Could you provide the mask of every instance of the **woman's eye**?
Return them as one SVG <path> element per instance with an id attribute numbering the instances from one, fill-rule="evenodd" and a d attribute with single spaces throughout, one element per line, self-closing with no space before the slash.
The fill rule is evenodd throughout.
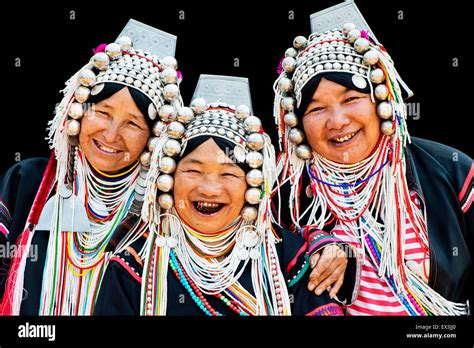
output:
<path id="1" fill-rule="evenodd" d="M 223 173 L 222 176 L 231 177 L 233 177 L 238 178 L 239 176 L 235 174 L 231 173 Z"/>
<path id="2" fill-rule="evenodd" d="M 312 109 L 307 113 L 311 113 L 318 112 L 324 109 L 323 107 L 316 107 Z"/>
<path id="3" fill-rule="evenodd" d="M 185 171 L 188 173 L 199 173 L 199 171 L 194 169 L 190 169 L 190 170 Z"/>
<path id="4" fill-rule="evenodd" d="M 139 128 L 142 128 L 136 123 L 131 121 L 130 120 L 129 125 Z"/>
<path id="5" fill-rule="evenodd" d="M 345 100 L 345 102 L 350 102 L 355 100 L 360 99 L 360 97 L 354 96 L 355 97 L 350 97 Z"/>

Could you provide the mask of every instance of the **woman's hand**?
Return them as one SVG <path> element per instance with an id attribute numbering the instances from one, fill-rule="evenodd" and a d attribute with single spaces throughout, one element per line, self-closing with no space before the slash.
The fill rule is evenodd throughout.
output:
<path id="1" fill-rule="evenodd" d="M 308 289 L 315 292 L 315 294 L 319 296 L 326 289 L 330 288 L 329 294 L 332 299 L 335 296 L 343 284 L 344 279 L 344 275 L 348 262 L 346 253 L 336 244 L 332 244 L 325 247 L 311 256 L 310 263 L 312 270 L 310 276 L 310 281 L 308 285 Z"/>

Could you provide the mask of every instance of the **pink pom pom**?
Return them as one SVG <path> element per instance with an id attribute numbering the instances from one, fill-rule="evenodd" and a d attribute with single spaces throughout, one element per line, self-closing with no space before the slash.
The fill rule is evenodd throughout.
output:
<path id="1" fill-rule="evenodd" d="M 283 71 L 282 63 L 285 58 L 284 56 L 280 61 L 280 62 L 277 68 L 278 75 L 281 75 Z"/>
<path id="2" fill-rule="evenodd" d="M 93 53 L 95 54 L 100 52 L 104 52 L 107 45 L 108 44 L 101 44 L 95 49 L 93 49 Z"/>

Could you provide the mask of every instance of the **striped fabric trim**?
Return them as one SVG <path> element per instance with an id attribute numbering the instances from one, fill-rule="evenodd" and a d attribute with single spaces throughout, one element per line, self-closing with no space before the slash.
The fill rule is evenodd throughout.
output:
<path id="1" fill-rule="evenodd" d="M 8 236 L 12 220 L 9 210 L 5 203 L 0 199 L 0 233 L 4 235 L 6 239 Z"/>
<path id="2" fill-rule="evenodd" d="M 474 162 L 471 166 L 470 170 L 462 187 L 461 191 L 458 196 L 458 199 L 461 205 L 461 210 L 462 208 L 463 213 L 466 213 L 469 209 L 474 199 Z"/>
<path id="3" fill-rule="evenodd" d="M 318 307 L 313 310 L 305 315 L 306 316 L 344 316 L 344 314 L 340 306 L 335 303 L 328 303 L 328 304 Z"/>
<path id="4" fill-rule="evenodd" d="M 113 256 L 115 257 L 111 257 L 109 261 L 111 262 L 114 261 L 120 264 L 136 281 L 140 283 L 142 282 L 142 279 L 140 275 L 136 272 L 134 268 L 129 265 L 129 263 L 122 258 L 118 256 Z"/>

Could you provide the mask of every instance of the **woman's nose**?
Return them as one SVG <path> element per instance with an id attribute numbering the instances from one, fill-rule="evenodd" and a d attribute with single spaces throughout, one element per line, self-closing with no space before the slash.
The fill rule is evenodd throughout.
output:
<path id="1" fill-rule="evenodd" d="M 222 185 L 220 182 L 219 178 L 213 175 L 204 175 L 198 187 L 198 193 L 208 197 L 219 196 L 222 192 Z"/>
<path id="2" fill-rule="evenodd" d="M 117 141 L 120 135 L 120 125 L 112 120 L 108 124 L 103 133 L 104 136 L 104 140 L 108 142 L 109 143 L 113 143 Z"/>
<path id="3" fill-rule="evenodd" d="M 330 116 L 327 121 L 326 125 L 328 129 L 341 129 L 350 124 L 351 121 L 342 108 L 338 107 L 336 107 L 332 109 Z"/>

